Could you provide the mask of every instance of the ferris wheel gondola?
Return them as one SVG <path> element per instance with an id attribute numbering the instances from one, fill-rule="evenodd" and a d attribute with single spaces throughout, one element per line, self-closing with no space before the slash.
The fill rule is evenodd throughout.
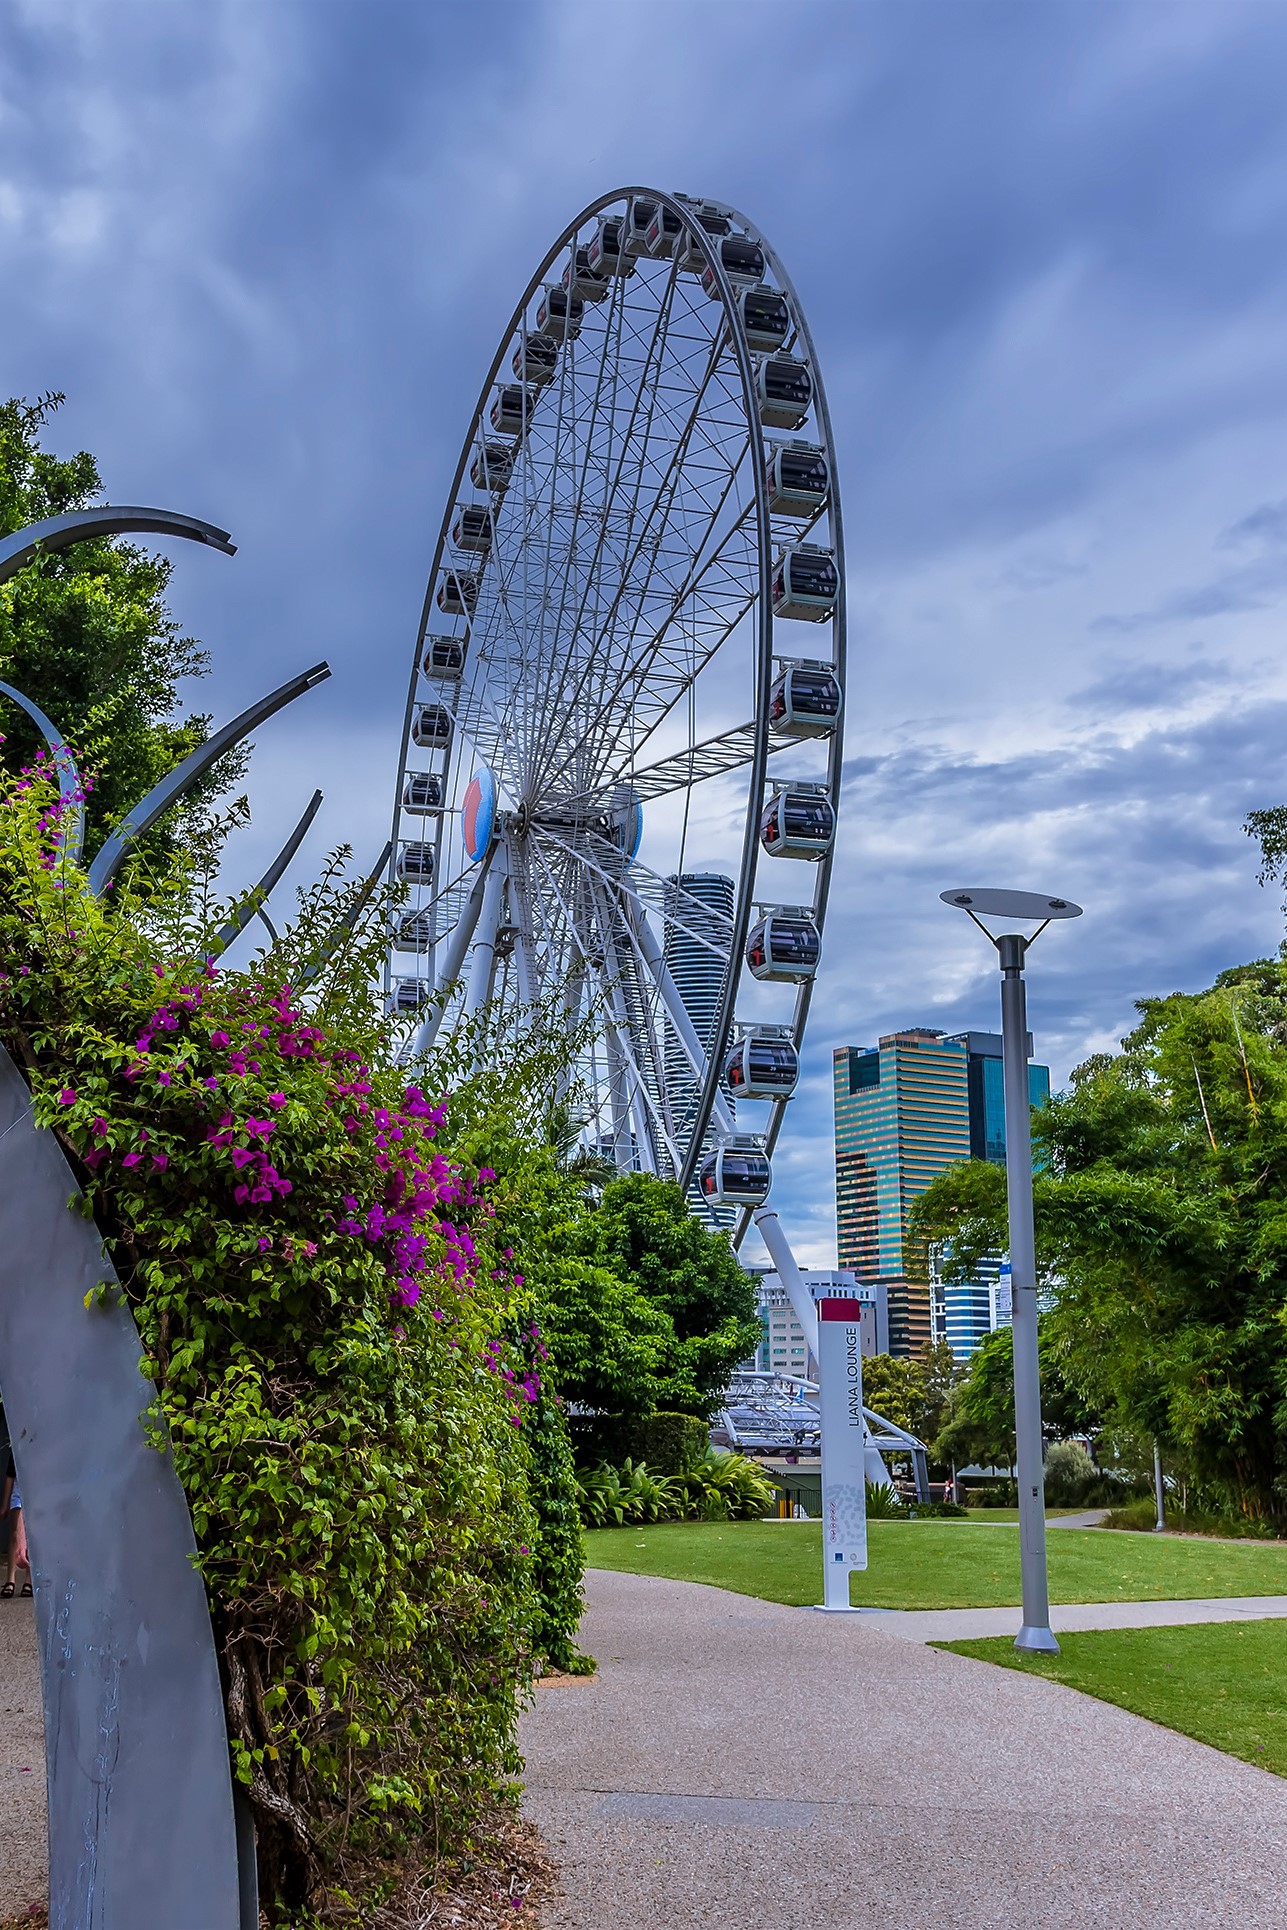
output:
<path id="1" fill-rule="evenodd" d="M 408 889 L 390 936 L 389 1010 L 420 1017 L 407 1051 L 422 1049 L 454 1011 L 560 1009 L 573 1035 L 592 1019 L 577 1082 L 586 1140 L 620 1166 L 674 1176 L 709 1206 L 747 1218 L 769 1189 L 772 1151 L 799 1074 L 799 1051 L 821 949 L 839 800 L 845 655 L 843 546 L 835 455 L 818 361 L 798 297 L 774 249 L 741 213 L 714 202 L 637 187 L 602 196 L 571 223 L 532 274 L 488 369 L 445 510 L 414 653 L 394 817 L 394 873 Z M 791 631 L 809 622 L 809 656 L 791 654 Z M 790 778 L 775 773 L 781 750 L 791 750 Z"/>

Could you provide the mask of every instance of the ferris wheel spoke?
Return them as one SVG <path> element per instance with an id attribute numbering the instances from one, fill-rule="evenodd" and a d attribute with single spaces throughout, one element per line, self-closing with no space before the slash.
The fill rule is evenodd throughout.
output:
<path id="1" fill-rule="evenodd" d="M 691 895 L 681 885 L 650 870 L 636 857 L 630 864 L 631 885 L 639 896 L 661 913 L 668 927 L 688 938 L 722 962 L 729 958 L 732 923 Z M 582 834 L 580 843 L 570 844 L 543 823 L 536 832 L 541 845 L 553 844 L 615 890 L 621 886 L 621 858 L 607 840 L 592 833 Z M 715 927 L 715 936 L 701 926 Z M 615 856 L 616 868 L 610 862 Z"/>
<path id="2" fill-rule="evenodd" d="M 573 706 L 586 701 L 592 678 L 598 673 L 592 699 L 600 738 L 629 715 L 628 700 L 631 688 L 639 683 L 641 669 L 667 635 L 674 636 L 687 613 L 685 581 L 655 583 L 665 561 L 669 569 L 668 542 L 684 559 L 685 574 L 692 572 L 690 558 L 703 552 L 737 477 L 736 465 L 725 475 L 722 491 L 712 499 L 696 490 L 681 498 L 683 447 L 681 442 L 667 474 L 654 489 L 653 500 L 627 567 L 623 570 L 595 650 L 587 654 L 570 700 Z M 575 744 L 558 765 L 549 760 L 542 775 L 547 784 L 566 771 L 579 750 L 584 761 L 588 747 Z M 621 635 L 605 703 L 601 665 L 613 655 L 606 641 L 617 633 Z M 648 625 L 642 650 L 635 642 L 651 602 L 657 604 L 661 622 Z M 646 557 L 642 577 L 632 575 L 639 558 Z M 693 509 L 695 495 L 701 514 Z"/>
<path id="3" fill-rule="evenodd" d="M 627 888 L 622 892 L 623 921 L 642 968 L 654 989 L 654 1008 L 660 1006 L 677 1039 L 698 1087 L 704 1085 L 711 1073 L 711 1058 L 701 1042 L 642 905 L 634 893 Z M 714 1110 L 720 1130 L 730 1134 L 735 1130 L 735 1123 L 727 1100 L 717 1085 Z"/>
<path id="4" fill-rule="evenodd" d="M 622 1144 L 619 1134 L 627 1116 L 635 1121 L 635 1142 L 641 1157 L 647 1160 L 646 1170 L 657 1172 L 657 1157 L 653 1137 L 654 1124 L 677 1168 L 682 1162 L 661 1107 L 659 1093 L 651 1090 L 640 1063 L 641 1056 L 631 1021 L 630 1000 L 620 967 L 611 908 L 604 892 L 596 886 L 590 894 L 587 908 L 593 911 L 593 929 L 583 930 L 543 852 L 535 854 L 552 889 L 562 901 L 570 926 L 579 932 L 581 953 L 587 969 L 601 974 L 609 1020 L 607 1042 L 611 1062 L 609 1082 L 615 1143 Z M 598 929 L 597 945 L 591 930 Z"/>
<path id="5" fill-rule="evenodd" d="M 587 493 L 598 425 L 615 417 L 615 391 L 619 378 L 626 282 L 617 277 L 610 298 L 605 348 L 598 359 L 595 386 L 585 426 L 570 526 L 563 546 L 569 559 L 575 555 L 577 534 Z M 552 627 L 545 637 L 544 661 L 551 670 L 563 655 L 559 647 L 571 573 L 565 568 L 561 573 L 558 604 Z M 543 693 L 537 686 L 531 692 L 528 707 L 530 757 L 535 755 L 536 735 L 550 715 Z M 553 568 L 552 546 L 558 511 L 553 489 L 547 528 L 543 602 L 547 600 Z M 575 351 L 569 342 L 561 391 L 560 414 L 569 371 L 575 364 Z"/>
<path id="6" fill-rule="evenodd" d="M 603 723 L 597 734 L 598 767 L 601 771 L 612 728 L 623 716 L 633 718 L 637 727 L 630 749 L 633 755 L 680 701 L 755 601 L 755 588 L 747 526 L 753 514 L 753 504 L 744 508 L 717 548 L 671 595 L 670 605 L 659 628 L 644 638 L 637 652 L 622 667 L 612 688 L 601 696 Z M 571 758 L 543 773 L 547 786 L 555 784 L 570 769 Z M 747 567 L 741 571 L 729 562 L 727 553 L 740 545 L 747 553 Z M 682 618 L 692 623 L 692 637 L 686 639 L 677 627 Z M 643 695 L 650 681 L 659 695 L 650 706 Z M 704 631 L 702 643 L 697 642 L 699 625 Z M 688 648 L 676 648 L 676 637 Z M 718 594 L 723 583 L 725 596 Z"/>
<path id="7" fill-rule="evenodd" d="M 623 557 L 617 572 L 617 585 L 607 610 L 593 631 L 593 647 L 581 656 L 581 674 L 569 703 L 565 676 L 560 686 L 563 707 L 571 713 L 576 700 L 582 695 L 588 671 L 606 652 L 616 631 L 623 628 L 628 636 L 633 626 L 619 624 L 619 608 L 634 568 L 645 548 L 652 548 L 650 578 L 662 549 L 662 533 L 649 537 L 656 526 L 658 506 L 669 505 L 678 486 L 707 392 L 719 366 L 719 346 L 706 330 L 701 339 L 706 358 L 700 376 L 678 414 L 662 408 L 673 444 L 669 455 L 657 469 L 650 486 L 652 505 L 630 552 Z M 656 421 L 661 382 L 651 384 L 647 439 L 634 453 L 640 490 L 650 461 L 649 444 Z M 584 631 L 584 608 L 578 611 L 578 626 Z M 670 295 L 676 284 L 673 273 L 666 287 Z M 622 438 L 623 455 L 631 449 L 628 439 Z M 665 531 L 664 515 L 659 530 Z"/>
<path id="8" fill-rule="evenodd" d="M 612 522 L 614 503 L 626 472 L 627 459 L 633 459 L 633 496 L 627 516 L 627 531 L 636 518 L 656 417 L 661 372 L 659 352 L 671 314 L 678 281 L 676 269 L 672 262 L 641 363 L 642 371 L 627 425 L 618 439 L 616 467 L 608 486 L 592 557 L 583 575 L 581 591 L 569 631 L 572 639 L 584 634 L 586 605 Z M 570 651 L 565 661 L 557 650 L 550 657 L 551 683 L 557 673 L 557 688 L 548 687 L 539 694 L 539 708 L 547 718 L 567 705 L 567 675 L 574 662 Z M 638 433 L 638 421 L 643 395 L 648 396 L 641 437 Z M 596 626 L 599 637 L 606 633 L 612 620 L 612 607 L 605 621 Z M 617 278 L 622 292 L 623 311 L 625 278 Z M 629 564 L 622 574 L 623 585 L 629 573 Z M 614 593 L 613 608 L 621 592 Z"/>

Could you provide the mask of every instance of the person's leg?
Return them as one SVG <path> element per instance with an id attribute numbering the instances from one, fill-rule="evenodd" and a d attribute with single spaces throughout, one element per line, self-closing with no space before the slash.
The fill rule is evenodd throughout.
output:
<path id="1" fill-rule="evenodd" d="M 16 1545 L 15 1554 L 15 1566 L 26 1570 L 26 1579 L 23 1584 L 22 1591 L 24 1597 L 33 1593 L 32 1588 L 24 1520 L 24 1511 L 20 1508 L 15 1513 L 13 1532 L 13 1539 Z"/>
<path id="2" fill-rule="evenodd" d="M 15 1577 L 18 1561 L 18 1523 L 20 1519 L 20 1511 L 11 1510 L 8 1515 L 8 1540 L 6 1560 L 6 1573 L 3 1585 L 0 1589 L 0 1597 L 9 1598 L 14 1594 Z"/>

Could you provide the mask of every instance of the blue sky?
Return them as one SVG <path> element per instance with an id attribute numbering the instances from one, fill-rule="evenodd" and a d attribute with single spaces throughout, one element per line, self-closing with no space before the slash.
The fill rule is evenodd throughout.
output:
<path id="1" fill-rule="evenodd" d="M 1128 1028 L 1137 996 L 1206 984 L 1221 967 L 1275 948 L 1283 921 L 1240 826 L 1248 807 L 1287 800 L 1287 682 L 1278 635 L 1287 576 L 1287 12 L 1259 1 L 818 0 L 427 5 L 405 0 L 208 0 L 198 9 L 142 0 L 6 0 L 0 91 L 0 247 L 5 391 L 66 390 L 57 443 L 96 451 L 113 499 L 164 502 L 231 527 L 239 556 L 177 553 L 172 603 L 215 660 L 200 703 L 225 716 L 270 684 L 325 655 L 334 680 L 260 733 L 251 789 L 257 819 L 239 854 L 248 875 L 317 782 L 328 793 L 321 837 L 375 853 L 385 833 L 407 668 L 444 491 L 493 344 L 531 267 L 577 208 L 616 181 L 655 181 L 743 206 L 784 255 L 810 315 L 836 418 L 850 555 L 851 661 L 843 862 L 801 1095 L 778 1161 L 780 1200 L 804 1255 L 831 1256 L 830 1050 L 909 1023 L 990 1026 L 996 991 L 983 941 L 936 902 L 945 884 L 1007 882 L 1062 891 L 1087 906 L 1079 924 L 1047 934 L 1033 960 L 1032 1026 L 1057 1078 Z"/>

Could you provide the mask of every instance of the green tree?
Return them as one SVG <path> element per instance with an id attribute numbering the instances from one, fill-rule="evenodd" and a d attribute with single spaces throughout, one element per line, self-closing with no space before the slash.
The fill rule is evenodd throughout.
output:
<path id="1" fill-rule="evenodd" d="M 0 590 L 0 677 L 34 699 L 71 742 L 95 786 L 87 804 L 87 856 L 134 803 L 205 738 L 211 721 L 204 713 L 177 717 L 179 682 L 207 674 L 207 653 L 182 632 L 165 603 L 171 563 L 127 542 L 102 538 L 38 557 Z M 15 399 L 0 405 L 0 534 L 91 504 L 103 494 L 99 469 L 88 451 L 60 458 L 41 446 L 40 437 L 63 398 L 52 394 L 31 405 Z M 186 846 L 210 801 L 236 779 L 244 765 L 244 752 L 233 752 L 141 842 L 140 857 L 159 870 Z M 35 727 L 19 708 L 4 700 L 0 722 L 6 735 L 0 758 L 13 772 L 28 764 L 43 746 Z"/>
<path id="2" fill-rule="evenodd" d="M 713 1232 L 691 1214 L 680 1186 L 638 1172 L 612 1179 L 603 1188 L 596 1212 L 584 1223 L 592 1257 L 639 1291 L 650 1305 L 668 1318 L 674 1337 L 662 1369 L 667 1386 L 657 1404 L 668 1409 L 708 1415 L 738 1362 L 753 1354 L 761 1336 L 754 1285 L 735 1257 L 725 1234 Z"/>
<path id="3" fill-rule="evenodd" d="M 1065 1383 L 1102 1420 L 1144 1437 L 1158 1435 L 1226 1504 L 1257 1518 L 1280 1508 L 1287 1403 L 1287 965 L 1260 961 L 1222 974 L 1210 991 L 1141 1001 L 1141 1021 L 1115 1055 L 1097 1055 L 1074 1074 L 1070 1090 L 1034 1115 L 1034 1134 L 1046 1166 L 1034 1182 L 1039 1260 L 1054 1301 L 1043 1322 Z M 950 1169 L 919 1200 L 914 1216 L 921 1237 L 942 1244 L 944 1270 L 968 1270 L 976 1253 L 1005 1245 L 1004 1175 L 989 1178 L 975 1166 Z"/>

